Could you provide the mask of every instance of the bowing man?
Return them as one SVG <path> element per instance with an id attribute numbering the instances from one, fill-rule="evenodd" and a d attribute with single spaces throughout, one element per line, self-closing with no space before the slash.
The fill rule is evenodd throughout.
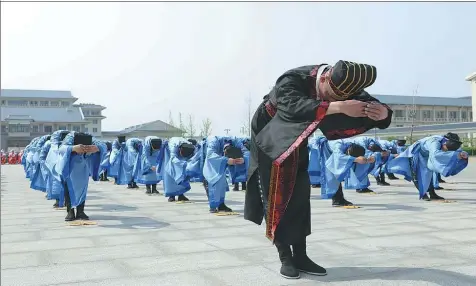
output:
<path id="1" fill-rule="evenodd" d="M 137 160 L 139 157 L 140 148 L 141 144 L 141 140 L 137 138 L 131 138 L 126 140 L 122 154 L 122 160 L 117 182 L 118 185 L 127 185 L 127 189 L 138 188 L 137 184 L 134 180 L 134 167 L 137 163 Z"/>
<path id="2" fill-rule="evenodd" d="M 243 153 L 239 155 L 244 159 L 245 163 L 241 165 L 233 165 L 228 167 L 230 173 L 231 181 L 233 185 L 233 191 L 239 191 L 239 183 L 241 183 L 242 189 L 244 191 L 246 191 L 247 172 L 249 164 L 249 138 L 235 138 L 235 140 L 237 147 L 240 146 L 242 152 Z M 227 145 L 230 147 L 232 145 Z"/>
<path id="3" fill-rule="evenodd" d="M 289 70 L 279 77 L 270 93 L 265 96 L 254 115 L 251 125 L 250 164 L 245 201 L 245 218 L 259 225 L 266 216 L 266 236 L 276 245 L 282 265 L 280 272 L 283 277 L 296 279 L 300 277 L 300 271 L 318 275 L 327 275 L 326 270 L 312 261 L 306 254 L 306 237 L 311 233 L 310 220 L 310 186 L 308 170 L 309 156 L 307 149 L 308 143 L 307 138 L 319 128 L 329 140 L 346 138 L 361 134 L 373 128 L 385 129 L 390 125 L 392 113 L 390 108 L 369 95 L 364 89 L 372 85 L 376 81 L 377 72 L 374 66 L 340 60 L 333 66 L 326 64 L 305 66 Z"/>
<path id="4" fill-rule="evenodd" d="M 372 159 L 367 160 L 365 149 L 361 146 L 346 140 L 337 140 L 329 141 L 320 139 L 319 150 L 321 154 L 320 164 L 321 168 L 321 198 L 325 199 L 332 198 L 332 206 L 337 207 L 353 206 L 353 204 L 345 199 L 342 187 L 342 181 L 349 177 L 354 178 L 355 181 L 360 182 L 363 178 L 367 177 Z"/>
<path id="5" fill-rule="evenodd" d="M 310 138 L 308 143 L 309 157 L 309 164 L 308 171 L 312 187 L 317 188 L 321 188 L 321 164 L 320 166 L 321 154 L 320 147 L 321 141 L 328 141 L 324 136 L 314 137 Z"/>
<path id="6" fill-rule="evenodd" d="M 138 178 L 137 182 L 146 185 L 146 194 L 160 194 L 157 190 L 157 185 L 160 181 L 159 177 L 157 173 L 157 164 L 161 159 L 163 155 L 163 145 L 162 141 L 159 137 L 155 136 L 149 136 L 144 139 L 144 144 L 141 149 L 140 158 L 140 166 L 138 169 Z"/>
<path id="7" fill-rule="evenodd" d="M 40 138 L 36 144 L 36 148 L 35 153 L 33 157 L 33 170 L 31 180 L 30 188 L 44 192 L 46 192 L 47 176 L 47 172 L 45 164 L 46 154 L 48 153 L 42 152 L 44 145 L 48 142 L 49 145 L 50 135 L 45 135 Z"/>
<path id="8" fill-rule="evenodd" d="M 229 189 L 228 183 L 226 177 L 226 173 L 228 166 L 241 165 L 245 163 L 243 158 L 235 158 L 240 156 L 241 146 L 234 146 L 234 140 L 230 137 L 211 136 L 207 138 L 206 156 L 203 169 L 204 183 L 209 201 L 210 213 L 225 212 L 233 212 L 225 203 L 225 197 L 226 193 Z"/>
<path id="9" fill-rule="evenodd" d="M 398 153 L 398 147 L 396 141 L 396 140 L 391 141 L 385 140 L 378 140 L 379 144 L 381 145 L 383 149 L 389 153 L 388 156 L 387 160 L 382 168 L 381 172 L 387 175 L 388 179 L 391 180 L 398 180 L 398 179 L 393 173 L 389 173 L 387 168 L 386 167 L 389 161 L 393 159 Z M 384 174 L 383 177 L 385 178 Z"/>
<path id="10" fill-rule="evenodd" d="M 174 137 L 169 140 L 165 150 L 164 161 L 162 169 L 164 184 L 164 193 L 167 198 L 168 196 L 168 202 L 175 202 L 176 195 L 179 202 L 185 202 L 189 200 L 184 194 L 191 189 L 190 182 L 190 178 L 193 172 L 188 171 L 190 167 L 188 164 L 189 160 L 194 156 L 195 150 L 195 146 L 185 139 L 180 137 Z"/>
<path id="11" fill-rule="evenodd" d="M 50 138 L 49 144 L 45 144 L 45 146 L 42 151 L 47 153 L 45 160 L 45 166 L 48 172 L 47 178 L 46 191 L 48 200 L 55 200 L 53 207 L 56 208 L 63 207 L 65 194 L 64 193 L 64 187 L 62 182 L 61 177 L 55 170 L 55 166 L 59 161 L 59 148 L 61 144 L 64 139 L 70 132 L 66 130 L 58 130 L 53 133 Z"/>
<path id="12" fill-rule="evenodd" d="M 114 184 L 118 184 L 119 177 L 123 177 L 122 159 L 124 155 L 126 147 L 126 137 L 124 136 L 118 136 L 118 138 L 112 142 L 112 149 L 109 162 L 110 162 L 109 172 L 109 176 L 113 177 L 114 179 Z"/>
<path id="13" fill-rule="evenodd" d="M 187 164 L 187 167 L 190 173 L 191 179 L 190 177 L 190 182 L 203 182 L 203 164 L 204 160 L 202 160 L 204 154 L 203 153 L 203 141 L 199 143 L 194 139 L 189 139 L 188 141 L 193 145 L 195 146 L 195 150 L 194 155 L 190 159 Z"/>
<path id="14" fill-rule="evenodd" d="M 444 136 L 435 135 L 421 139 L 416 142 L 390 162 L 388 168 L 391 172 L 403 175 L 407 181 L 412 181 L 419 192 L 420 198 L 427 201 L 434 200 L 444 200 L 444 198 L 436 194 L 433 183 L 432 177 L 434 172 L 440 173 L 444 176 L 454 176 L 463 170 L 468 165 L 468 154 L 460 149 L 462 143 L 459 139 L 458 135 L 453 133 L 449 133 Z"/>
<path id="15" fill-rule="evenodd" d="M 100 175 L 100 181 L 109 181 L 108 176 L 108 171 L 110 168 L 110 157 L 112 149 L 112 143 L 108 141 L 107 141 L 105 142 L 104 142 L 107 148 L 107 152 L 104 158 L 104 160 L 101 164 L 102 168 L 103 168 Z"/>
<path id="16" fill-rule="evenodd" d="M 64 221 L 81 220 L 89 220 L 89 218 L 84 212 L 85 203 L 87 195 L 88 185 L 90 176 L 94 181 L 98 181 L 101 168 L 100 164 L 103 160 L 107 152 L 107 148 L 104 143 L 94 138 L 89 134 L 77 132 L 73 131 L 66 135 L 59 149 L 58 163 L 55 166 L 55 171 L 60 175 L 65 191 L 65 201 L 67 209 L 67 215 Z M 76 215 L 74 210 L 76 208 Z"/>

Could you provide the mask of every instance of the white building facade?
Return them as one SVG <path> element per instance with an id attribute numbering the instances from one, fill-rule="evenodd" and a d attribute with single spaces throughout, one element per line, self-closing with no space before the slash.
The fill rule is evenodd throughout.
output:
<path id="1" fill-rule="evenodd" d="M 467 77 L 466 76 L 466 81 L 469 81 L 471 85 L 472 99 L 472 113 L 475 114 L 476 114 L 476 72 L 473 73 Z M 473 118 L 473 122 L 476 122 L 476 118 L 474 116 Z"/>

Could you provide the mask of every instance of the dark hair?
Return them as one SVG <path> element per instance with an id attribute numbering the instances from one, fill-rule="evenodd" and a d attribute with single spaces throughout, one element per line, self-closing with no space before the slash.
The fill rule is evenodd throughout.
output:
<path id="1" fill-rule="evenodd" d="M 353 143 L 351 143 L 349 147 L 347 149 L 347 154 L 353 157 L 365 156 L 365 149 L 361 146 L 357 144 Z"/>
<path id="2" fill-rule="evenodd" d="M 369 150 L 373 152 L 381 152 L 383 151 L 381 147 L 377 144 L 373 143 L 375 144 L 373 144 L 369 146 Z"/>

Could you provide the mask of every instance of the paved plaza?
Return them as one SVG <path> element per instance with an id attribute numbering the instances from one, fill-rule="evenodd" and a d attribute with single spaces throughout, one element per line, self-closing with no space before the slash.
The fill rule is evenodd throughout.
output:
<path id="1" fill-rule="evenodd" d="M 308 237 L 308 251 L 310 258 L 328 269 L 328 277 L 315 277 L 303 274 L 300 280 L 286 280 L 279 275 L 280 262 L 275 247 L 264 237 L 264 226 L 258 226 L 243 219 L 244 192 L 228 192 L 226 204 L 241 215 L 221 217 L 209 214 L 205 192 L 200 184 L 194 184 L 188 195 L 194 204 L 168 203 L 164 196 L 146 196 L 144 185 L 138 190 L 129 190 L 124 186 L 116 186 L 109 182 L 91 182 L 85 211 L 97 225 L 89 226 L 69 226 L 63 221 L 67 212 L 52 209 L 53 202 L 45 200 L 44 193 L 31 190 L 21 166 L 1 166 L 1 285 L 37 286 L 44 285 L 161 285 L 191 286 L 238 285 L 254 286 L 280 285 L 476 285 L 476 159 L 471 158 L 469 167 L 456 177 L 446 179 L 449 183 L 441 185 L 449 190 L 438 192 L 442 197 L 458 201 L 453 203 L 419 202 L 417 192 L 411 184 L 402 180 L 392 181 L 390 187 L 371 186 L 378 195 L 357 194 L 349 189 L 346 193 L 347 199 L 363 207 L 359 209 L 331 208 L 329 200 L 320 200 L 319 189 L 312 189 L 312 235 Z"/>

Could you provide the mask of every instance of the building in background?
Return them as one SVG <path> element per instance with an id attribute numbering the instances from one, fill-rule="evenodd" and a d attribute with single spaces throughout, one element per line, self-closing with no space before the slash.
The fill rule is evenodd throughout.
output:
<path id="1" fill-rule="evenodd" d="M 2 89 L 1 94 L 1 149 L 16 148 L 24 148 L 33 138 L 49 134 L 57 130 L 65 129 L 75 131 L 85 131 L 90 122 L 85 119 L 81 106 L 73 104 L 79 99 L 72 96 L 71 91 Z"/>
<path id="2" fill-rule="evenodd" d="M 102 115 L 102 110 L 106 109 L 106 107 L 90 103 L 82 103 L 74 106 L 80 107 L 83 113 L 84 117 L 87 122 L 87 124 L 85 128 L 85 132 L 87 132 L 96 137 L 101 137 L 102 131 L 102 122 L 106 117 Z"/>
<path id="3" fill-rule="evenodd" d="M 160 138 L 167 139 L 173 137 L 178 137 L 182 136 L 185 132 L 180 129 L 175 127 L 160 120 L 154 121 L 129 127 L 119 131 L 103 131 L 101 139 L 106 140 L 112 141 L 121 135 L 126 136 L 126 138 L 138 138 L 142 139 L 148 136 L 157 136 Z"/>
<path id="4" fill-rule="evenodd" d="M 442 97 L 407 96 L 385 95 L 378 95 L 374 94 L 373 96 L 389 106 L 393 111 L 392 123 L 389 127 L 402 127 L 426 125 L 467 122 L 472 122 L 474 114 L 470 96 L 454 98 Z"/>
<path id="5" fill-rule="evenodd" d="M 476 112 L 476 72 L 473 73 L 467 77 L 466 76 L 466 81 L 470 81 L 471 85 L 472 99 L 472 110 L 473 116 Z M 473 117 L 473 121 L 476 122 L 476 118 L 474 115 Z"/>

